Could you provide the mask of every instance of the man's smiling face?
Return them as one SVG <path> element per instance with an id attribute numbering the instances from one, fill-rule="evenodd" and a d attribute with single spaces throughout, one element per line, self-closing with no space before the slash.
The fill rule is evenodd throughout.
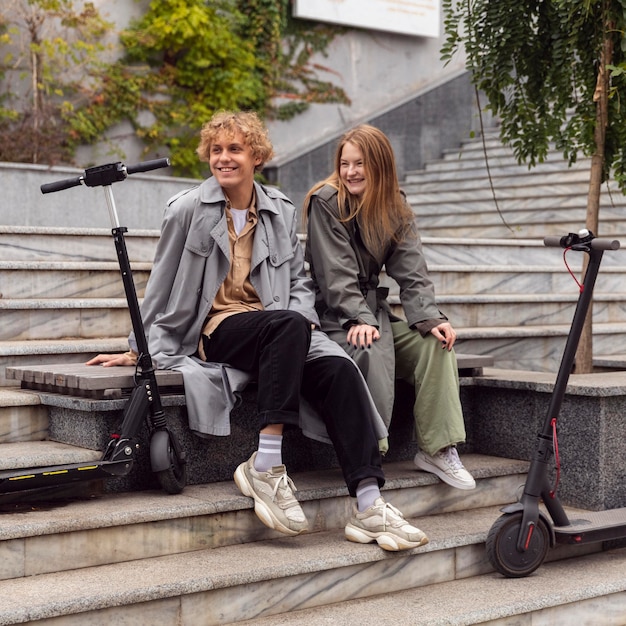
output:
<path id="1" fill-rule="evenodd" d="M 230 134 L 226 133 L 220 133 L 210 147 L 210 167 L 213 174 L 222 188 L 226 190 L 234 190 L 243 185 L 249 185 L 254 178 L 255 167 L 260 164 L 261 159 L 254 156 L 250 147 L 241 133 Z"/>

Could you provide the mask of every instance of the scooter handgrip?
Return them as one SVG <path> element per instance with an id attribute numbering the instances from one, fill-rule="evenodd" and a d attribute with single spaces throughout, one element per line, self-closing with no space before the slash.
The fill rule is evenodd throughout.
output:
<path id="1" fill-rule="evenodd" d="M 126 169 L 129 175 L 140 172 L 144 172 L 156 169 L 167 167 L 171 164 L 169 158 L 162 158 L 153 160 L 141 162 L 134 165 L 127 166 Z"/>
<path id="2" fill-rule="evenodd" d="M 561 240 L 562 238 L 558 236 L 545 236 L 543 242 L 544 240 L 544 245 L 547 247 L 561 247 Z"/>
<path id="3" fill-rule="evenodd" d="M 66 189 L 81 185 L 83 179 L 82 175 L 74 178 L 61 180 L 49 183 L 42 184 L 40 187 L 41 191 L 43 194 L 60 191 Z"/>
<path id="4" fill-rule="evenodd" d="M 596 238 L 592 240 L 591 245 L 592 248 L 598 250 L 615 250 L 619 249 L 621 244 L 619 240 L 614 240 L 602 238 Z"/>

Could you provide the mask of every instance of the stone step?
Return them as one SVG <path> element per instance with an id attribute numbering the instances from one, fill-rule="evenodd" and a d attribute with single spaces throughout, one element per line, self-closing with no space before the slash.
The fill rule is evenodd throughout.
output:
<path id="1" fill-rule="evenodd" d="M 430 173 L 437 172 L 455 171 L 460 172 L 485 169 L 488 165 L 491 172 L 499 172 L 508 170 L 524 172 L 529 172 L 528 164 L 518 162 L 512 151 L 505 148 L 496 150 L 487 150 L 487 163 L 482 148 L 466 150 L 465 147 L 455 153 L 448 150 L 441 159 L 429 161 L 426 165 L 425 171 Z M 591 158 L 580 158 L 570 166 L 563 158 L 562 154 L 551 152 L 543 162 L 539 162 L 529 170 L 532 172 L 541 173 L 556 171 L 584 171 L 588 173 L 591 166 Z"/>
<path id="2" fill-rule="evenodd" d="M 87 262 L 117 262 L 117 256 L 111 231 L 106 229 L 0 226 L 0 260 L 15 262 L 20 261 L 41 262 L 67 261 L 80 263 Z M 129 230 L 125 237 L 130 262 L 152 262 L 159 232 L 154 230 Z"/>
<path id="3" fill-rule="evenodd" d="M 46 407 L 42 406 L 37 394 L 22 391 L 18 388 L 12 387 L 0 387 L 0 444 L 28 441 L 36 441 L 46 439 L 48 431 L 48 412 Z"/>
<path id="4" fill-rule="evenodd" d="M 420 228 L 446 225 L 450 218 L 476 223 L 476 217 L 486 226 L 505 220 L 514 224 L 537 223 L 543 219 L 549 223 L 560 221 L 575 224 L 585 221 L 585 213 L 587 206 L 587 196 L 583 195 L 560 199 L 546 198 L 542 199 L 522 197 L 500 199 L 496 193 L 497 206 L 493 197 L 464 202 L 451 200 L 437 203 L 430 202 L 425 198 L 414 196 L 411 205 L 418 215 Z M 624 204 L 614 206 L 603 202 L 600 209 L 604 220 L 613 222 L 623 220 Z"/>
<path id="5" fill-rule="evenodd" d="M 572 183 L 589 183 L 589 168 L 569 168 L 564 163 L 560 168 L 542 171 L 536 171 L 525 166 L 520 166 L 516 168 L 490 168 L 489 173 L 484 165 L 465 169 L 433 170 L 426 169 L 407 173 L 402 185 L 418 182 L 423 190 L 436 191 L 437 184 L 441 187 L 443 183 L 450 183 L 457 189 L 478 187 L 485 183 L 489 184 L 489 177 L 493 181 L 495 187 L 521 188 L 537 185 L 555 185 L 554 193 L 561 193 Z"/>
<path id="6" fill-rule="evenodd" d="M 513 325 L 494 327 L 461 327 L 453 320 L 458 336 L 455 348 L 458 354 L 492 355 L 497 366 L 507 369 L 534 369 L 538 371 L 557 371 L 571 323 L 534 326 Z M 128 345 L 126 336 L 105 339 L 83 340 L 0 342 L 0 388 L 15 386 L 15 380 L 6 380 L 5 367 L 20 367 L 26 365 L 44 365 L 52 363 L 83 363 L 97 354 L 104 352 L 116 353 L 125 351 Z M 621 353 L 626 342 L 626 327 L 624 323 L 595 323 L 593 328 L 594 336 L 594 354 L 610 356 Z"/>
<path id="7" fill-rule="evenodd" d="M 483 542 L 503 503 L 513 501 L 523 479 L 528 463 L 469 454 L 463 459 L 479 481 L 475 492 L 461 492 L 444 485 L 433 476 L 413 469 L 410 463 L 386 464 L 385 497 L 428 534 L 430 543 L 415 550 L 390 555 L 376 546 L 347 543 L 342 530 L 352 505 L 338 471 L 306 473 L 292 476 L 313 531 L 291 539 L 264 528 L 255 517 L 249 498 L 241 497 L 232 482 L 192 486 L 176 497 L 158 492 L 117 494 L 6 511 L 0 518 L 2 593 L 7 600 L 0 605 L 0 623 L 38 622 L 63 616 L 65 624 L 83 624 L 94 620 L 125 623 L 216 624 L 274 616 L 352 599 L 410 590 L 483 575 L 490 571 Z M 535 576 L 541 576 L 555 560 L 595 552 L 600 546 L 554 548 Z M 258 602 L 259 596 L 273 600 L 268 603 Z"/>
<path id="8" fill-rule="evenodd" d="M 39 263 L 35 262 L 11 263 L 0 262 L 0 283 L 2 287 L 2 298 L 13 305 L 13 301 L 23 300 L 24 304 L 16 303 L 15 307 L 39 306 L 38 299 L 44 299 L 43 307 L 54 308 L 54 301 L 66 298 L 80 302 L 93 299 L 100 300 L 124 298 L 124 291 L 117 263 Z M 558 267 L 549 267 L 530 265 L 524 268 L 515 268 L 516 272 L 512 274 L 510 265 L 445 265 L 429 264 L 429 271 L 439 293 L 476 293 L 482 291 L 473 286 L 469 291 L 463 285 L 469 277 L 475 276 L 489 284 L 490 288 L 501 292 L 501 283 L 509 284 L 513 294 L 521 290 L 515 286 L 513 281 L 523 281 L 527 274 L 533 275 L 533 281 L 537 280 L 534 292 L 539 292 L 546 282 L 558 284 L 563 291 L 569 291 L 573 282 L 563 263 Z M 151 263 L 138 263 L 133 266 L 133 278 L 137 294 L 141 299 L 151 270 Z M 596 288 L 602 290 L 609 279 L 618 282 L 620 273 L 626 273 L 625 267 L 604 267 Z M 426 256 L 437 245 L 436 238 L 425 238 Z M 397 291 L 397 284 L 392 280 L 385 280 L 383 271 L 382 278 L 386 285 Z M 577 255 L 570 253 L 567 260 L 577 262 Z M 609 286 L 608 291 L 615 292 L 615 286 Z"/>
<path id="9" fill-rule="evenodd" d="M 125 299 L 89 299 L 41 300 L 0 300 L 0 341 L 59 339 L 70 337 L 78 339 L 98 339 L 112 332 L 128 335 L 132 327 Z M 519 325 L 565 324 L 571 320 L 578 293 L 571 290 L 571 294 L 509 294 L 451 295 L 439 292 L 437 299 L 440 308 L 459 327 L 484 327 L 509 325 L 513 317 Z M 626 293 L 595 293 L 594 298 L 594 320 L 598 323 L 626 323 L 625 305 Z"/>
<path id="10" fill-rule="evenodd" d="M 589 184 L 587 180 L 571 181 L 562 184 L 558 181 L 552 181 L 548 184 L 543 184 L 538 180 L 534 185 L 532 179 L 518 180 L 514 176 L 503 179 L 492 179 L 493 190 L 487 175 L 473 178 L 458 177 L 458 185 L 452 181 L 432 183 L 427 177 L 418 178 L 417 172 L 411 179 L 405 179 L 401 185 L 408 198 L 412 199 L 412 204 L 419 204 L 420 198 L 429 203 L 459 202 L 462 206 L 464 202 L 493 201 L 494 190 L 497 198 L 503 202 L 518 201 L 527 207 L 547 203 L 559 202 L 569 197 L 586 198 Z M 620 204 L 620 193 L 615 184 L 607 183 L 602 188 L 601 196 L 603 205 L 610 206 L 614 203 Z"/>
<path id="11" fill-rule="evenodd" d="M 114 249 L 106 244 L 105 231 L 75 229 L 75 235 L 68 235 L 66 231 L 39 228 L 23 229 L 0 227 L 0 268 L 32 271 L 37 268 L 52 270 L 56 269 L 77 270 L 82 265 L 86 270 L 91 267 L 84 263 L 105 262 L 104 266 L 95 265 L 97 269 L 105 268 L 112 271 L 117 264 Z M 422 236 L 429 264 L 451 264 L 438 260 L 442 257 L 439 251 L 454 248 L 456 257 L 471 251 L 466 260 L 477 258 L 476 254 L 482 252 L 483 263 L 473 264 L 497 264 L 498 259 L 503 261 L 499 264 L 557 265 L 559 256 L 557 251 L 543 247 L 543 236 L 529 239 L 511 237 L 494 239 L 486 238 L 454 238 Z M 129 254 L 131 250 L 131 243 L 139 243 L 137 255 L 131 255 L 131 262 L 135 263 L 139 273 L 147 271 L 152 263 L 158 235 L 158 231 L 144 231 L 134 242 L 129 242 Z M 101 254 L 97 251 L 104 246 L 108 248 L 107 254 Z M 49 263 L 49 266 L 27 265 L 30 263 Z M 606 255 L 604 263 L 608 263 L 614 254 Z M 7 235 L 11 241 L 3 245 L 2 240 Z M 513 253 L 510 248 L 518 248 Z M 554 235 L 553 231 L 544 234 Z M 299 238 L 304 241 L 304 235 Z"/>
<path id="12" fill-rule="evenodd" d="M 131 329 L 131 324 L 126 298 L 67 298 L 65 299 L 0 299 L 0 341 L 39 340 L 57 340 L 67 338 L 96 339 L 108 336 L 113 333 L 127 336 Z"/>
<path id="13" fill-rule="evenodd" d="M 390 557 L 376 546 L 367 546 L 346 542 L 340 530 L 308 534 L 295 538 L 283 538 L 195 551 L 186 553 L 51 574 L 42 574 L 0 582 L 0 590 L 6 598 L 0 609 L 0 624 L 35 623 L 63 616 L 65 624 L 108 623 L 143 624 L 223 624 L 270 615 L 279 615 L 295 609 L 322 605 L 364 595 L 398 590 L 435 583 L 457 575 L 454 565 L 455 553 L 463 553 L 464 545 L 445 547 L 445 537 L 439 533 L 440 524 L 433 528 L 435 535 L 428 546 Z M 469 527 L 484 537 L 488 521 L 484 520 L 482 526 Z M 447 567 L 439 562 L 444 554 Z"/>
<path id="14" fill-rule="evenodd" d="M 121 298 L 125 297 L 119 266 L 116 262 L 62 262 L 0 261 L 0 288 L 3 299 L 62 298 Z M 153 263 L 132 263 L 133 280 L 138 296 L 142 297 Z"/>
<path id="15" fill-rule="evenodd" d="M 425 219 L 432 220 L 450 218 L 462 219 L 477 215 L 484 219 L 488 218 L 492 213 L 496 213 L 496 200 L 501 213 L 514 215 L 519 212 L 528 219 L 534 219 L 536 215 L 578 211 L 587 207 L 587 187 L 574 188 L 562 196 L 551 191 L 540 192 L 541 188 L 524 189 L 522 194 L 518 189 L 497 188 L 493 191 L 482 186 L 474 190 L 457 190 L 446 187 L 438 193 L 422 191 L 418 184 L 402 186 L 408 201 L 418 213 L 420 220 Z M 600 197 L 602 210 L 609 219 L 617 219 L 620 215 L 626 199 L 621 196 L 604 190 Z"/>
<path id="16" fill-rule="evenodd" d="M 563 268 L 563 249 L 543 246 L 543 237 L 531 238 L 499 238 L 495 239 L 463 237 L 437 237 L 423 236 L 422 241 L 425 257 L 429 267 L 439 265 L 447 266 L 464 264 L 480 266 L 489 265 L 501 266 L 505 265 L 510 267 L 512 272 L 517 272 L 521 267 L 538 266 L 544 268 Z M 601 274 L 605 267 L 626 266 L 626 245 L 619 250 L 607 252 L 603 255 Z M 570 253 L 566 257 L 569 266 L 576 272 L 582 267 L 582 254 Z M 546 235 L 555 236 L 566 233 L 547 232 Z"/>
<path id="17" fill-rule="evenodd" d="M 626 567 L 626 549 L 614 550 L 546 563 L 532 576 L 522 579 L 508 579 L 491 573 L 435 584 L 425 588 L 415 586 L 393 593 L 383 592 L 373 597 L 347 600 L 319 607 L 293 610 L 278 617 L 255 618 L 238 623 L 242 625 L 271 626 L 292 626 L 303 624 L 310 626 L 324 626 L 330 624 L 358 624 L 362 626 L 377 626 L 381 624 L 418 624 L 422 626 L 468 626 L 476 624 L 499 626 L 518 624 L 560 626 L 579 624 L 618 626 L 623 625 L 626 612 L 626 580 L 623 574 Z"/>
<path id="18" fill-rule="evenodd" d="M 34 622 L 64 615 L 65 624 L 82 624 L 95 620 L 133 624 L 159 623 L 172 624 L 222 624 L 285 614 L 296 610 L 323 607 L 343 601 L 435 586 L 444 583 L 485 575 L 490 571 L 483 546 L 488 530 L 500 514 L 497 506 L 410 518 L 431 538 L 428 545 L 413 550 L 389 555 L 375 545 L 353 544 L 345 540 L 341 527 L 345 522 L 346 506 L 338 516 L 339 528 L 317 530 L 294 538 L 261 536 L 252 542 L 238 543 L 234 540 L 244 527 L 229 528 L 231 542 L 226 545 L 213 545 L 215 537 L 205 531 L 203 544 L 187 551 L 131 561 L 134 545 L 142 543 L 166 544 L 164 532 L 140 533 L 134 541 L 122 541 L 126 550 L 114 550 L 121 545 L 102 538 L 96 541 L 109 548 L 109 554 L 126 558 L 118 563 L 89 566 L 51 573 L 42 572 L 0 581 L 0 590 L 7 599 L 0 608 L 0 623 Z M 556 548 L 549 556 L 550 561 L 597 552 L 598 546 Z M 189 517 L 178 521 L 176 548 L 186 544 L 190 536 L 180 533 Z M 61 541 L 46 560 L 68 560 Z M 94 545 L 90 537 L 83 537 L 83 548 Z M 325 511 L 316 510 L 316 524 Z M 196 519 L 192 524 L 199 530 L 202 524 Z M 606 563 L 601 554 L 595 556 Z"/>
<path id="19" fill-rule="evenodd" d="M 519 294 L 439 295 L 437 301 L 442 312 L 460 328 L 469 327 L 492 328 L 498 326 L 509 326 L 513 318 L 518 325 L 538 327 L 571 323 L 579 295 L 577 291 L 569 295 L 544 293 L 540 294 Z M 592 307 L 594 324 L 622 324 L 626 329 L 626 293 L 602 294 L 595 292 Z"/>
<path id="20" fill-rule="evenodd" d="M 115 263 L 10 263 L 0 262 L 0 280 L 2 299 L 31 301 L 35 299 L 57 300 L 63 298 L 79 300 L 93 298 L 97 299 L 124 298 L 124 291 L 119 269 Z M 519 284 L 528 284 L 530 276 L 535 287 L 532 292 L 540 292 L 545 285 L 550 285 L 550 291 L 569 291 L 574 283 L 562 262 L 560 267 L 546 267 L 533 265 L 515 268 L 515 273 L 511 272 L 510 265 L 429 265 L 429 272 L 435 284 L 437 293 L 479 293 L 487 290 L 499 293 L 526 293 L 528 289 L 520 288 Z M 596 288 L 600 290 L 616 291 L 622 274 L 626 274 L 626 267 L 604 267 Z M 133 278 L 138 297 L 142 298 L 151 268 L 151 263 L 138 263 L 133 266 Z M 397 292 L 397 284 L 392 280 L 385 280 L 384 270 L 381 276 L 383 282 Z"/>
<path id="21" fill-rule="evenodd" d="M 545 220 L 534 223 L 515 223 L 506 221 L 495 222 L 491 224 L 482 224 L 478 221 L 473 224 L 464 225 L 460 222 L 455 225 L 445 225 L 430 227 L 424 231 L 435 237 L 442 238 L 457 238 L 460 242 L 464 237 L 504 239 L 508 236 L 527 239 L 534 238 L 541 240 L 547 235 L 555 236 L 578 231 L 584 222 L 579 220 L 571 221 L 556 219 L 551 221 Z M 626 241 L 626 220 L 621 219 L 613 221 L 601 221 L 599 236 L 618 239 L 624 245 Z"/>
<path id="22" fill-rule="evenodd" d="M 557 372 L 570 328 L 570 323 L 561 325 L 523 326 L 457 328 L 457 341 L 454 349 L 459 353 L 491 355 L 498 368 L 517 370 L 532 370 L 540 372 Z M 593 323 L 593 354 L 606 356 L 623 353 L 623 347 L 626 343 L 626 324 L 609 324 Z"/>
<path id="23" fill-rule="evenodd" d="M 233 480 L 186 486 L 179 495 L 169 495 L 159 490 L 98 495 L 88 499 L 67 499 L 54 504 L 27 505 L 2 504 L 4 511 L 0 518 L 1 580 L 181 554 L 206 549 L 273 539 L 287 541 L 284 536 L 263 526 L 254 514 L 252 500 L 241 495 Z M 411 462 L 384 463 L 386 483 L 382 494 L 408 517 L 425 519 L 431 516 L 482 510 L 514 501 L 520 484 L 524 483 L 528 462 L 467 453 L 462 459 L 478 481 L 476 489 L 464 492 L 450 487 L 431 474 L 416 470 Z M 298 488 L 297 495 L 309 520 L 311 534 L 342 530 L 355 502 L 348 495 L 339 469 L 295 473 L 291 476 Z M 58 445 L 50 454 L 70 454 L 69 447 Z M 85 461 L 93 451 L 83 451 Z M 498 514 L 492 511 L 489 516 L 494 521 Z M 124 545 L 123 551 L 111 547 Z"/>
<path id="24" fill-rule="evenodd" d="M 489 158 L 494 157 L 509 157 L 514 163 L 518 163 L 512 147 L 504 144 L 497 133 L 489 133 L 485 134 L 484 142 L 482 138 L 474 138 L 463 141 L 460 146 L 444 149 L 439 159 L 434 159 L 428 162 L 427 166 L 436 166 L 443 161 L 469 160 L 474 159 L 484 160 L 485 152 Z M 558 150 L 553 143 L 548 148 L 544 161 L 536 164 L 539 167 L 556 162 L 567 163 L 562 151 Z M 585 161 L 590 162 L 590 158 L 579 153 L 575 165 Z M 528 165 L 522 163 L 525 168 Z"/>
<path id="25" fill-rule="evenodd" d="M 442 160 L 447 160 L 454 161 L 461 158 L 466 159 L 484 159 L 485 150 L 489 157 L 494 156 L 502 157 L 507 156 L 515 159 L 514 153 L 513 149 L 509 146 L 504 145 L 497 134 L 490 133 L 485 135 L 485 142 L 480 138 L 463 141 L 460 147 L 452 148 L 443 150 L 441 159 L 434 160 L 426 165 L 434 164 L 434 166 Z M 564 160 L 561 152 L 552 147 L 548 151 L 545 161 L 550 162 Z M 578 161 L 584 160 L 585 157 L 581 156 Z"/>
<path id="26" fill-rule="evenodd" d="M 44 440 L 46 441 L 25 441 L 0 444 L 0 470 L 5 471 L 19 469 L 92 462 L 102 458 L 102 452 L 70 445 L 58 442 Z"/>
<path id="27" fill-rule="evenodd" d="M 564 265 L 560 267 L 544 267 L 536 266 L 516 267 L 513 273 L 510 266 L 493 266 L 451 265 L 447 266 L 429 265 L 429 274 L 435 286 L 436 294 L 567 294 L 578 293 L 578 287 Z M 626 267 L 603 267 L 596 283 L 596 293 L 600 294 L 604 293 L 608 294 L 618 292 L 623 288 L 626 271 Z M 385 277 L 384 284 L 390 287 L 390 293 L 398 294 L 397 283 Z"/>

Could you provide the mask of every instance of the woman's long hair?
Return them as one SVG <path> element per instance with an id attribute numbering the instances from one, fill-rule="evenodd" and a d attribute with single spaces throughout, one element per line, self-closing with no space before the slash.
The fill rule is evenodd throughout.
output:
<path id="1" fill-rule="evenodd" d="M 346 132 L 339 141 L 334 158 L 334 171 L 328 178 L 316 184 L 309 192 L 304 200 L 305 214 L 312 195 L 322 187 L 327 184 L 338 190 L 338 204 L 341 220 L 347 222 L 353 219 L 357 220 L 363 241 L 370 253 L 380 257 L 391 243 L 396 243 L 407 236 L 415 217 L 400 189 L 394 155 L 390 141 L 382 131 L 370 125 L 362 124 Z M 340 169 L 343 149 L 346 143 L 351 143 L 359 149 L 363 156 L 363 166 L 367 183 L 363 198 L 358 198 L 350 193 L 341 180 Z"/>

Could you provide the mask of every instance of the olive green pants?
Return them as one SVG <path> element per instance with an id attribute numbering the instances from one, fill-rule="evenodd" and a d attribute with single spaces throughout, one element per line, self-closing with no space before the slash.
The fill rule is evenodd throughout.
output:
<path id="1" fill-rule="evenodd" d="M 345 330 L 328 333 L 332 338 L 343 346 L 360 368 L 366 380 L 375 404 L 388 427 L 391 420 L 394 402 L 395 378 L 400 379 L 415 387 L 415 400 L 413 410 L 417 443 L 422 450 L 431 455 L 445 447 L 465 441 L 466 435 L 459 393 L 458 371 L 455 353 L 442 348 L 440 343 L 432 334 L 424 337 L 417 331 L 411 329 L 405 321 L 390 322 L 386 314 L 379 316 L 381 339 L 365 349 L 355 348 L 347 344 Z"/>

